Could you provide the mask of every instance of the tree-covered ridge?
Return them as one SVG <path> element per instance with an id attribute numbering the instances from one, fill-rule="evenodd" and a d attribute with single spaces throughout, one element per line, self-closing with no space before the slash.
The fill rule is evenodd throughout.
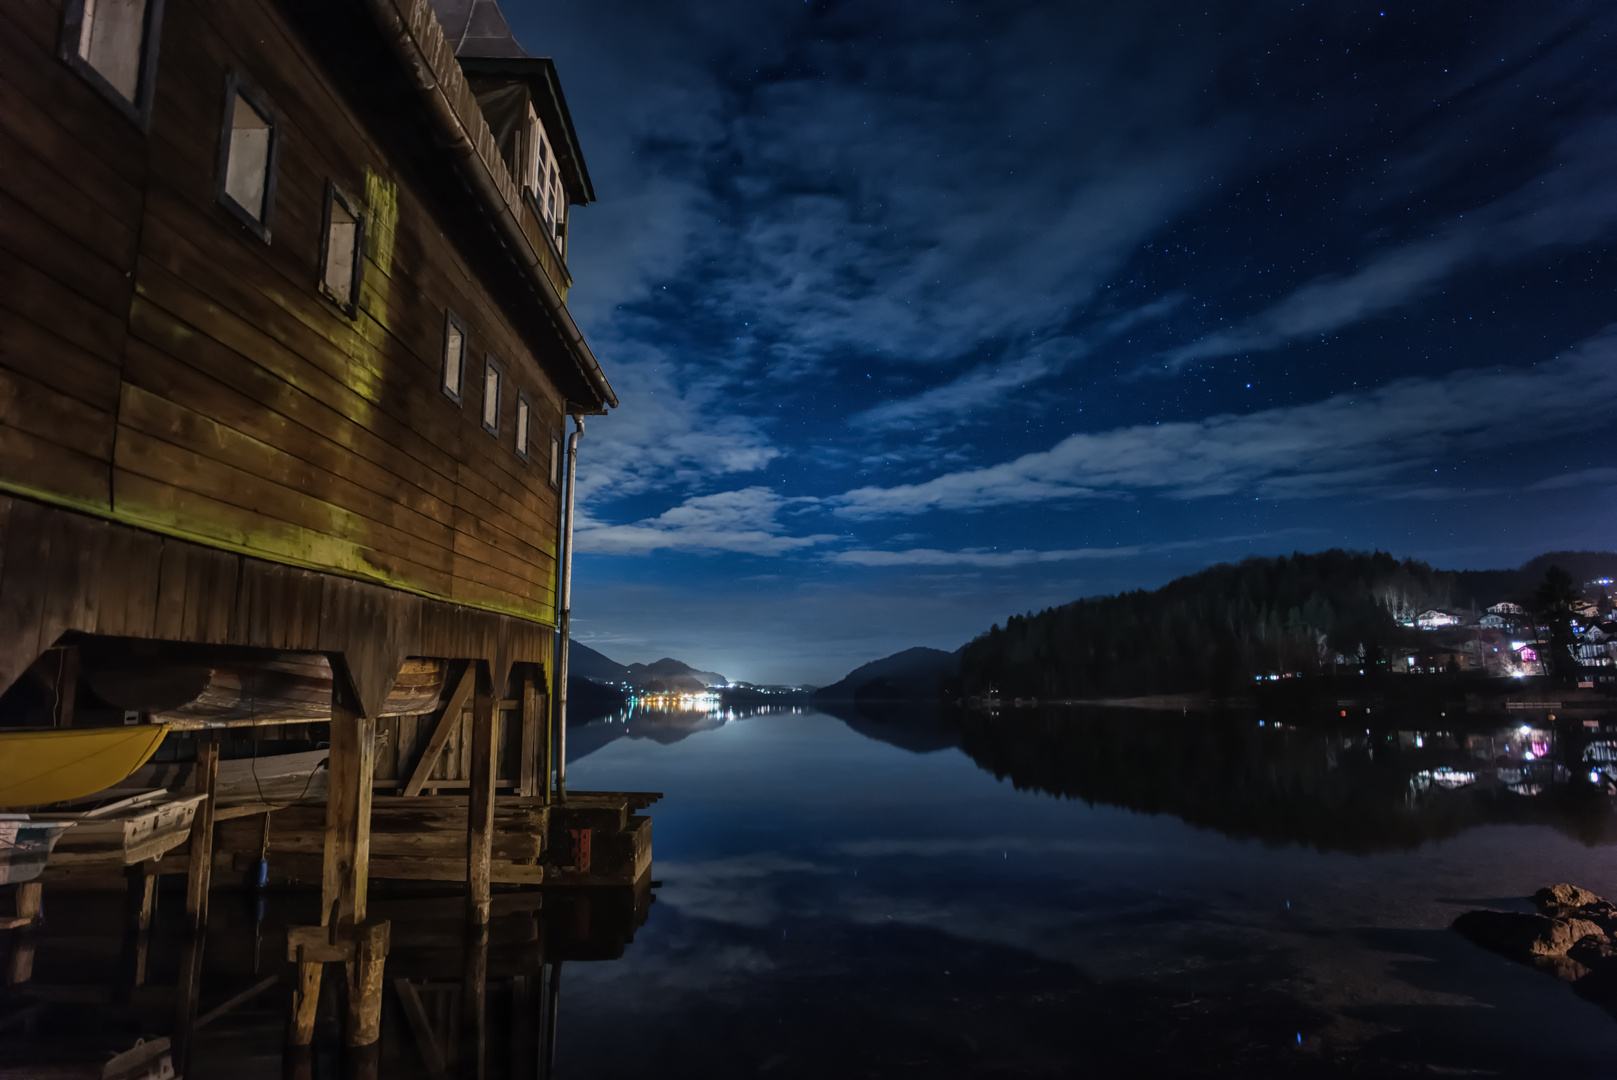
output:
<path id="1" fill-rule="evenodd" d="M 1334 550 L 1218 565 L 1152 590 L 1083 600 L 1011 619 L 964 647 L 957 690 L 965 694 L 997 693 L 1048 699 L 1101 697 L 1164 692 L 1229 692 L 1259 674 L 1274 672 L 1317 673 L 1332 668 L 1339 656 L 1376 664 L 1409 635 L 1405 625 L 1424 609 L 1490 603 L 1515 596 L 1525 583 L 1514 577 L 1487 582 L 1488 589 L 1505 595 L 1477 595 L 1477 581 L 1469 574 L 1434 570 L 1429 564 L 1382 554 Z"/>

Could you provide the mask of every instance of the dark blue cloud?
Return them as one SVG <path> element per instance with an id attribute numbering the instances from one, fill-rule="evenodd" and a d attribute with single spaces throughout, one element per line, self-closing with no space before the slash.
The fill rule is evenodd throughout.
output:
<path id="1" fill-rule="evenodd" d="M 916 643 L 952 646 L 1006 613 L 1104 589 L 1149 585 L 1217 558 L 1337 544 L 1385 547 L 1455 566 L 1509 563 L 1548 546 L 1610 546 L 1612 469 L 1606 445 L 1616 390 L 1607 248 L 1617 224 L 1617 83 L 1611 73 L 1617 16 L 1604 4 L 1313 4 L 809 2 L 523 4 L 508 0 L 508 15 L 527 49 L 557 59 L 602 201 L 573 219 L 573 305 L 620 391 L 624 408 L 591 426 L 583 448 L 580 629 L 626 660 L 670 653 L 742 677 L 830 680 L 857 659 Z"/>

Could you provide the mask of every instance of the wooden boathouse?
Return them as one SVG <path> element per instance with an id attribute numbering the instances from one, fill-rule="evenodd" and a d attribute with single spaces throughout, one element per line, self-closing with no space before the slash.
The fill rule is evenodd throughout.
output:
<path id="1" fill-rule="evenodd" d="M 148 907 L 156 874 L 186 872 L 189 916 L 205 923 L 211 878 L 268 863 L 267 880 L 320 889 L 319 925 L 288 931 L 300 972 L 294 1038 L 308 1041 L 323 960 L 348 964 L 351 1046 L 374 1042 L 389 928 L 367 913 L 371 881 L 465 881 L 469 924 L 488 923 L 494 885 L 644 880 L 650 863 L 648 797 L 565 792 L 563 755 L 569 486 L 583 417 L 616 407 L 617 397 L 567 307 L 569 217 L 595 196 L 553 62 L 524 52 L 492 0 L 18 0 L 0 8 L 0 735 L 13 762 L 45 754 L 46 735 L 166 727 L 167 739 L 125 786 L 124 813 L 154 789 L 195 791 L 187 815 L 105 848 L 64 840 L 41 881 L 87 884 L 125 866 Z M 17 926 L 39 909 L 39 881 L 19 888 Z"/>

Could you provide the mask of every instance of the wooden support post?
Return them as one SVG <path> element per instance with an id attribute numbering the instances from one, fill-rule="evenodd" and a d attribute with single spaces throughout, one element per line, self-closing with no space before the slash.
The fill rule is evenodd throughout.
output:
<path id="1" fill-rule="evenodd" d="M 540 699 L 539 706 L 541 710 L 538 761 L 539 789 L 537 793 L 548 806 L 552 796 L 554 710 L 551 704 L 554 695 L 543 695 Z"/>
<path id="2" fill-rule="evenodd" d="M 413 796 L 420 793 L 453 733 L 459 725 L 463 708 L 475 685 L 476 662 L 467 662 L 457 682 L 444 711 L 409 779 L 401 793 L 406 796 Z"/>
<path id="3" fill-rule="evenodd" d="M 372 792 L 375 750 L 375 719 L 359 716 L 349 707 L 339 687 L 334 688 L 322 888 L 322 926 L 334 920 L 341 926 L 365 922 L 367 902 Z"/>
<path id="4" fill-rule="evenodd" d="M 317 1013 L 323 965 L 320 961 L 307 959 L 302 948 L 297 951 L 297 980 L 294 986 L 293 1013 L 289 1039 L 294 1047 L 308 1047 L 312 1042 Z"/>
<path id="5" fill-rule="evenodd" d="M 461 1000 L 462 1012 L 460 1023 L 460 1051 L 458 1057 L 458 1074 L 467 1080 L 483 1080 L 486 1068 L 487 1036 L 486 994 L 489 935 L 488 928 L 484 926 L 469 931 L 467 936 Z"/>
<path id="6" fill-rule="evenodd" d="M 206 924 L 211 876 L 219 749 L 219 742 L 217 733 L 206 732 L 197 734 L 196 743 L 197 758 L 194 779 L 194 792 L 207 796 L 197 807 L 190 834 L 186 910 L 190 926 L 194 929 Z"/>
<path id="7" fill-rule="evenodd" d="M 541 739 L 542 723 L 536 682 L 532 665 L 523 664 L 521 668 L 521 717 L 519 794 L 524 797 L 533 797 L 539 793 L 539 747 Z"/>
<path id="8" fill-rule="evenodd" d="M 42 883 L 36 880 L 16 885 L 15 902 L 16 924 L 19 928 L 13 936 L 7 975 L 7 983 L 13 985 L 31 981 L 36 947 L 36 928 L 42 908 Z"/>
<path id="9" fill-rule="evenodd" d="M 380 1039 L 380 1030 L 384 968 L 388 947 L 388 924 L 383 922 L 380 933 L 369 932 L 370 926 L 356 934 L 354 958 L 348 965 L 348 1027 L 346 1043 L 350 1047 L 368 1047 Z"/>
<path id="10" fill-rule="evenodd" d="M 158 878 L 154 867 L 149 862 L 142 862 L 126 868 L 127 887 L 124 938 L 124 986 L 130 989 L 145 985 L 151 926 L 155 907 Z"/>
<path id="11" fill-rule="evenodd" d="M 491 902 L 491 860 L 498 758 L 495 734 L 495 688 L 492 684 L 491 665 L 478 661 L 472 730 L 467 845 L 467 920 L 471 927 L 485 927 L 490 920 Z"/>
<path id="12" fill-rule="evenodd" d="M 205 929 L 199 926 L 192 931 L 183 949 L 180 972 L 175 1001 L 175 1025 L 172 1040 L 175 1071 L 178 1076 L 189 1076 L 200 993 L 200 983 L 203 967 Z"/>

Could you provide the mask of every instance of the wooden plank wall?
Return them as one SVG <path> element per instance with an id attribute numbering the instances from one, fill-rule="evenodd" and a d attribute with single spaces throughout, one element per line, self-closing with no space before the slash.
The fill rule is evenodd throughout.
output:
<path id="1" fill-rule="evenodd" d="M 320 652 L 340 659 L 370 715 L 377 715 L 405 656 L 487 660 L 498 668 L 516 662 L 548 669 L 555 631 L 535 622 L 419 597 L 393 589 L 285 566 L 146 532 L 115 522 L 0 494 L 0 689 L 7 687 L 44 651 L 69 632 L 265 649 Z"/>
<path id="2" fill-rule="evenodd" d="M 143 134 L 55 55 L 62 0 L 17 0 L 0 8 L 0 344 L 0 487 L 232 551 L 400 587 L 465 605 L 552 622 L 557 496 L 548 481 L 549 432 L 561 427 L 563 403 L 555 385 L 439 220 L 309 56 L 272 0 L 167 0 L 151 129 Z M 227 74 L 236 69 L 259 86 L 278 114 L 280 144 L 272 239 L 266 245 L 214 202 L 215 172 Z M 351 320 L 317 291 L 326 181 L 367 202 L 369 234 L 357 317 Z M 470 331 L 462 406 L 438 390 L 445 308 L 455 310 Z M 507 375 L 498 440 L 480 427 L 483 354 L 500 359 Z M 520 461 L 513 446 L 518 388 L 533 402 L 531 464 Z"/>

